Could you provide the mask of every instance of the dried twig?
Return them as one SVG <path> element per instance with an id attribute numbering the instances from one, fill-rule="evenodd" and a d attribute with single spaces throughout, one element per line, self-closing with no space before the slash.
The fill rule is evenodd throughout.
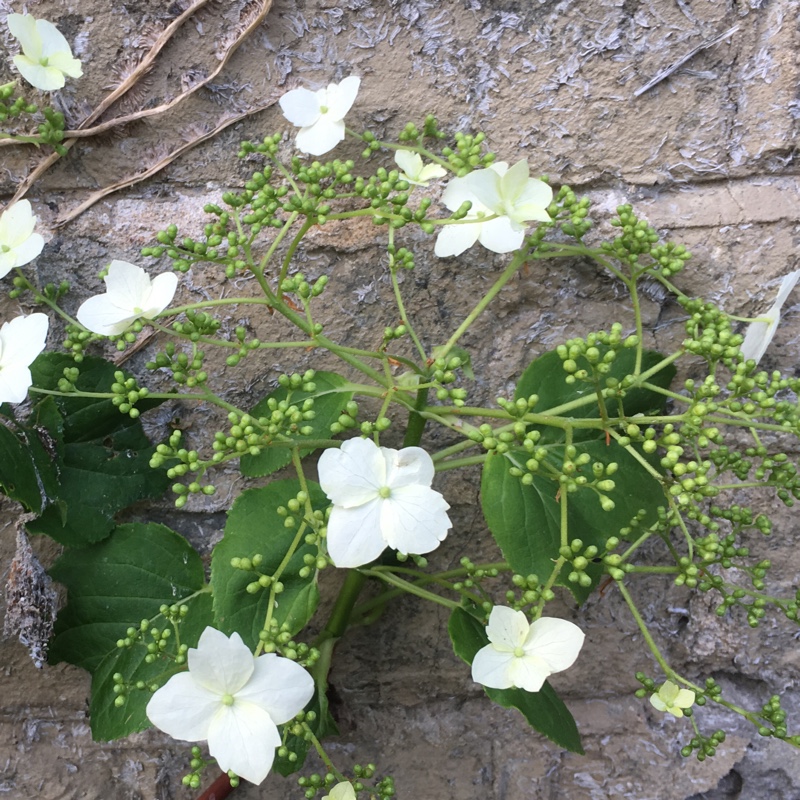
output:
<path id="1" fill-rule="evenodd" d="M 634 91 L 634 97 L 638 97 L 665 79 L 677 70 L 698 53 L 713 46 L 720 43 L 739 30 L 739 23 L 713 38 L 702 42 L 689 52 L 657 74 L 654 78 L 645 85 Z"/>
<path id="2" fill-rule="evenodd" d="M 144 171 L 96 191 L 82 203 L 55 222 L 53 227 L 61 227 L 75 218 L 104 197 L 123 188 L 133 185 L 150 177 L 166 167 L 184 153 L 201 143 L 213 137 L 229 126 L 246 117 L 264 110 L 272 106 L 278 101 L 276 97 L 266 103 L 248 110 L 243 113 L 226 118 L 212 130 L 199 135 L 194 136 L 188 141 Z"/>

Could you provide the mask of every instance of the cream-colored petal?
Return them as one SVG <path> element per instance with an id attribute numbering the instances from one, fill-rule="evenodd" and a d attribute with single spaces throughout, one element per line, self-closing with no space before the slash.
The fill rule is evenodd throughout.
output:
<path id="1" fill-rule="evenodd" d="M 407 447 L 400 450 L 381 447 L 380 450 L 384 458 L 386 466 L 385 479 L 387 485 L 393 488 L 415 484 L 430 486 L 433 480 L 435 469 L 431 456 L 423 449 L 418 447 Z"/>
<path id="2" fill-rule="evenodd" d="M 528 638 L 531 626 L 526 616 L 522 611 L 514 610 L 506 606 L 496 605 L 491 611 L 486 629 L 487 636 L 492 644 L 496 647 L 513 652 L 517 648 L 523 646 Z"/>
<path id="3" fill-rule="evenodd" d="M 24 55 L 18 55 L 13 58 L 13 62 L 25 80 L 36 88 L 42 91 L 55 91 L 61 89 L 65 84 L 64 74 L 56 68 L 43 66 L 38 63 L 31 60 Z"/>
<path id="4" fill-rule="evenodd" d="M 759 320 L 750 324 L 747 329 L 744 340 L 740 348 L 742 355 L 745 360 L 753 359 L 757 364 L 761 360 L 773 338 L 780 321 L 780 312 L 786 300 L 800 278 L 800 271 L 795 271 L 785 276 L 782 280 L 775 303 Z"/>
<path id="5" fill-rule="evenodd" d="M 23 51 L 31 60 L 38 61 L 42 54 L 42 43 L 40 35 L 37 29 L 36 20 L 32 15 L 26 14 L 9 14 L 6 19 L 9 30 L 14 37 L 18 40 Z"/>
<path id="6" fill-rule="evenodd" d="M 256 660 L 252 652 L 244 643 L 240 635 L 235 632 L 229 637 L 222 632 L 210 626 L 205 628 L 198 642 L 197 648 L 190 648 L 188 652 L 188 666 L 193 679 L 197 684 L 208 691 L 223 695 L 234 695 L 244 687 L 254 673 Z"/>
<path id="7" fill-rule="evenodd" d="M 542 617 L 531 624 L 530 632 L 524 645 L 526 653 L 541 658 L 548 664 L 551 674 L 567 669 L 575 662 L 582 647 L 585 636 L 582 630 L 576 625 L 566 620 L 546 617 Z"/>
<path id="8" fill-rule="evenodd" d="M 500 216 L 482 223 L 479 239 L 481 245 L 495 253 L 503 254 L 519 249 L 524 241 L 524 228 L 517 225 L 507 216 Z"/>
<path id="9" fill-rule="evenodd" d="M 506 652 L 501 652 L 491 645 L 487 645 L 477 652 L 472 662 L 471 673 L 473 680 L 489 688 L 504 689 L 512 688 L 513 684 L 510 673 L 512 663 L 514 659 L 513 654 Z"/>
<path id="10" fill-rule="evenodd" d="M 291 124 L 303 128 L 314 125 L 319 119 L 321 115 L 319 100 L 316 93 L 304 88 L 300 88 L 288 92 L 280 98 L 279 104 L 284 115 Z"/>
<path id="11" fill-rule="evenodd" d="M 467 223 L 462 221 L 453 224 L 443 225 L 437 237 L 434 250 L 436 256 L 441 257 L 457 256 L 473 246 L 480 236 L 483 223 Z"/>
<path id="12" fill-rule="evenodd" d="M 16 367 L 27 368 L 44 349 L 49 326 L 49 317 L 45 314 L 39 312 L 26 316 L 19 316 L 4 324 L 0 330 L 0 341 L 2 341 L 2 355 L 0 359 L 0 364 L 3 368 Z"/>
<path id="13" fill-rule="evenodd" d="M 143 307 L 143 312 L 141 316 L 146 319 L 152 319 L 166 309 L 172 301 L 176 292 L 178 283 L 178 276 L 173 272 L 166 272 L 158 275 L 153 279 L 146 299 L 146 303 Z"/>

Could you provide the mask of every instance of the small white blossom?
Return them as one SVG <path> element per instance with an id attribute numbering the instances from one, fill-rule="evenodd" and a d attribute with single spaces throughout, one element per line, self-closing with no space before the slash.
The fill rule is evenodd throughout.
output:
<path id="1" fill-rule="evenodd" d="M 451 523 L 446 512 L 449 506 L 440 493 L 430 488 L 434 475 L 434 466 L 429 454 L 419 447 L 409 447 L 401 450 L 379 447 L 370 439 L 353 438 L 343 443 L 340 449 L 326 449 L 320 458 L 318 468 L 320 486 L 333 504 L 328 523 L 327 534 L 328 551 L 336 567 L 357 567 L 375 560 L 387 546 L 406 554 L 423 554 L 434 550 L 446 536 Z"/>
<path id="2" fill-rule="evenodd" d="M 69 44 L 53 23 L 44 20 L 36 19 L 32 15 L 8 14 L 7 21 L 9 30 L 21 45 L 22 53 L 13 58 L 14 64 L 25 79 L 36 88 L 43 91 L 52 91 L 60 89 L 65 85 L 65 75 L 74 78 L 82 77 L 80 60 L 73 58 Z"/>
<path id="3" fill-rule="evenodd" d="M 437 164 L 424 164 L 421 155 L 407 150 L 397 150 L 395 154 L 395 161 L 402 171 L 401 177 L 411 184 L 426 187 L 430 180 L 446 176 L 447 172 L 443 167 Z"/>
<path id="4" fill-rule="evenodd" d="M 748 326 L 743 343 L 740 348 L 744 360 L 752 359 L 757 363 L 761 360 L 775 334 L 780 321 L 780 312 L 789 295 L 800 278 L 800 271 L 796 271 L 787 275 L 782 279 L 776 299 L 772 307 Z"/>
<path id="5" fill-rule="evenodd" d="M 486 630 L 490 643 L 477 652 L 472 664 L 472 679 L 486 687 L 501 689 L 518 688 L 537 693 L 550 675 L 568 669 L 576 660 L 584 640 L 584 634 L 578 626 L 566 620 L 544 617 L 538 619 L 531 624 L 524 613 L 504 606 L 495 606 L 491 612 Z"/>
<path id="6" fill-rule="evenodd" d="M 282 740 L 277 726 L 294 718 L 309 702 L 314 692 L 314 683 L 310 674 L 298 664 L 286 658 L 271 654 L 255 657 L 236 632 L 229 637 L 208 626 L 201 636 L 197 648 L 188 650 L 188 671 L 175 675 L 152 696 L 146 708 L 146 715 L 156 727 L 177 739 L 193 742 L 207 740 L 209 752 L 223 771 L 231 770 L 252 783 L 260 784 L 268 774 Z"/>
<path id="7" fill-rule="evenodd" d="M 350 782 L 346 781 L 337 784 L 332 788 L 329 794 L 322 798 L 322 800 L 356 800 L 355 790 Z"/>
<path id="8" fill-rule="evenodd" d="M 42 251 L 44 244 L 43 236 L 33 232 L 37 219 L 32 212 L 30 202 L 26 200 L 22 200 L 7 208 L 0 216 L 0 278 L 4 277 L 13 268 L 25 265 L 37 257 Z"/>
<path id="9" fill-rule="evenodd" d="M 457 211 L 465 201 L 470 201 L 472 206 L 465 220 L 477 220 L 473 222 L 462 221 L 442 226 L 435 247 L 436 255 L 442 257 L 460 254 L 477 242 L 495 253 L 506 253 L 518 249 L 524 240 L 526 221 L 551 221 L 547 209 L 553 198 L 552 188 L 543 181 L 529 177 L 529 166 L 524 159 L 509 168 L 506 162 L 496 162 L 486 169 L 475 170 L 464 177 L 452 179 L 445 190 L 441 200 L 450 211 Z M 483 222 L 482 217 L 494 217 Z"/>
<path id="10" fill-rule="evenodd" d="M 28 390 L 32 384 L 32 377 L 29 367 L 45 346 L 49 323 L 47 315 L 40 313 L 35 313 L 28 316 L 19 316 L 9 322 L 5 322 L 0 329 L 0 402 L 20 403 L 26 399 Z"/>
<path id="11" fill-rule="evenodd" d="M 689 708 L 695 703 L 695 693 L 691 690 L 679 688 L 679 686 L 668 680 L 650 698 L 650 702 L 657 710 L 669 713 L 677 718 L 684 717 L 684 710 Z"/>
<path id="12" fill-rule="evenodd" d="M 292 90 L 283 95 L 279 102 L 284 115 L 289 122 L 301 128 L 296 137 L 296 144 L 299 150 L 317 156 L 327 153 L 345 138 L 345 129 L 344 118 L 354 103 L 360 84 L 360 78 L 351 75 L 338 84 L 330 83 L 326 89 L 321 89 L 315 92 L 304 88 Z"/>
<path id="13" fill-rule="evenodd" d="M 140 267 L 123 261 L 113 260 L 104 279 L 107 288 L 106 293 L 89 298 L 78 309 L 77 318 L 89 331 L 104 335 L 117 335 L 122 333 L 138 318 L 152 319 L 169 305 L 174 296 L 178 281 L 174 272 L 160 274 L 153 279 Z"/>

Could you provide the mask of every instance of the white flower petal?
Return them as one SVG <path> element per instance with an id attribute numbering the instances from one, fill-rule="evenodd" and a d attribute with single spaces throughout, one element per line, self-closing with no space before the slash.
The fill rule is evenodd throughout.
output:
<path id="1" fill-rule="evenodd" d="M 695 703 L 696 696 L 694 691 L 682 688 L 679 691 L 673 704 L 683 709 L 689 708 Z"/>
<path id="2" fill-rule="evenodd" d="M 497 171 L 488 168 L 472 171 L 465 178 L 469 187 L 479 202 L 495 213 L 503 213 L 503 199 L 501 193 L 501 178 Z"/>
<path id="3" fill-rule="evenodd" d="M 241 701 L 237 698 L 232 706 L 222 706 L 222 710 L 213 718 L 208 735 L 208 744 L 209 752 L 217 761 L 220 768 L 224 771 L 232 770 L 239 776 L 255 784 L 260 784 L 266 777 L 274 761 L 276 747 L 281 745 L 281 737 L 275 724 L 267 712 L 249 701 Z"/>
<path id="4" fill-rule="evenodd" d="M 82 77 L 83 73 L 80 60 L 73 57 L 69 51 L 52 54 L 49 58 L 49 66 L 61 72 L 70 77 L 75 78 Z"/>
<path id="5" fill-rule="evenodd" d="M 0 278 L 1 278 L 8 274 L 16 265 L 17 257 L 15 251 L 9 251 L 5 252 L 0 252 Z"/>
<path id="6" fill-rule="evenodd" d="M 426 182 L 432 179 L 443 177 L 447 175 L 447 170 L 439 164 L 431 163 L 423 166 L 421 170 L 418 174 L 418 177 L 421 182 Z"/>
<path id="7" fill-rule="evenodd" d="M 582 630 L 576 625 L 566 620 L 546 617 L 542 617 L 532 623 L 530 632 L 524 646 L 526 654 L 534 655 L 542 659 L 548 664 L 551 673 L 559 672 L 568 668 L 575 662 L 582 647 L 585 636 Z"/>
<path id="8" fill-rule="evenodd" d="M 500 652 L 491 645 L 487 645 L 478 651 L 473 659 L 471 671 L 473 680 L 489 688 L 504 689 L 511 688 L 513 684 L 510 674 L 510 668 L 514 659 L 512 654 Z"/>
<path id="9" fill-rule="evenodd" d="M 434 249 L 436 257 L 442 257 L 457 256 L 473 246 L 480 236 L 483 223 L 471 223 L 459 222 L 453 224 L 443 225 L 437 237 Z"/>
<path id="10" fill-rule="evenodd" d="M 360 78 L 356 76 L 349 76 L 341 81 L 339 84 L 329 84 L 327 89 L 328 115 L 333 121 L 341 121 L 348 112 L 355 101 L 360 85 Z"/>
<path id="11" fill-rule="evenodd" d="M 186 741 L 199 741 L 207 739 L 211 721 L 222 705 L 220 696 L 201 687 L 195 682 L 190 672 L 182 672 L 169 679 L 166 684 L 155 692 L 146 707 L 146 713 L 149 720 L 158 728 L 174 738 Z"/>
<path id="12" fill-rule="evenodd" d="M 23 55 L 17 55 L 12 59 L 19 72 L 26 81 L 36 88 L 42 91 L 55 91 L 61 89 L 65 84 L 64 74 L 59 70 L 53 67 L 46 67 L 32 61 Z"/>
<path id="13" fill-rule="evenodd" d="M 42 54 L 42 44 L 40 36 L 37 30 L 36 21 L 32 15 L 13 14 L 9 14 L 6 20 L 10 33 L 18 40 L 24 53 L 31 59 L 38 61 Z"/>
<path id="14" fill-rule="evenodd" d="M 385 460 L 386 468 L 386 485 L 393 488 L 415 484 L 431 485 L 435 471 L 434 465 L 430 456 L 424 449 L 417 447 L 408 447 L 398 451 L 390 448 L 381 447 L 380 450 Z"/>
<path id="15" fill-rule="evenodd" d="M 14 266 L 18 267 L 23 266 L 29 263 L 39 256 L 43 249 L 44 245 L 44 238 L 39 234 L 33 233 L 23 242 L 16 246 L 14 250 L 16 257 L 16 263 Z"/>
<path id="16" fill-rule="evenodd" d="M 423 167 L 422 157 L 417 153 L 402 149 L 396 151 L 394 157 L 395 162 L 405 174 L 409 178 L 413 180 L 418 180 Z"/>
<path id="17" fill-rule="evenodd" d="M 321 115 L 319 100 L 316 93 L 304 88 L 299 88 L 288 92 L 280 98 L 279 104 L 286 119 L 295 126 L 303 128 L 314 125 L 319 119 Z"/>
<path id="18" fill-rule="evenodd" d="M 782 280 L 775 303 L 765 314 L 760 316 L 764 317 L 766 321 L 757 321 L 750 324 L 747 329 L 744 340 L 740 348 L 744 360 L 753 359 L 757 364 L 761 360 L 773 338 L 780 321 L 780 312 L 786 300 L 800 278 L 800 271 L 795 271 L 785 276 Z"/>
<path id="19" fill-rule="evenodd" d="M 327 532 L 327 543 L 328 553 L 336 566 L 342 568 L 355 568 L 369 563 L 380 556 L 387 544 L 381 533 L 381 508 L 383 501 L 377 499 L 356 508 L 344 508 L 334 505 L 329 518 Z"/>
<path id="20" fill-rule="evenodd" d="M 527 187 L 530 172 L 528 162 L 522 159 L 507 170 L 501 179 L 501 190 L 504 200 L 509 203 L 515 204 L 521 196 Z"/>
<path id="21" fill-rule="evenodd" d="M 119 260 L 112 260 L 109 266 L 104 280 L 109 298 L 119 308 L 134 311 L 137 307 L 141 308 L 146 302 L 151 290 L 151 279 L 144 269 L 131 263 Z"/>
<path id="22" fill-rule="evenodd" d="M 344 139 L 346 132 L 344 122 L 329 119 L 329 115 L 323 115 L 313 126 L 301 128 L 296 137 L 296 146 L 300 151 L 316 156 L 323 155 L 331 150 Z"/>
<path id="23" fill-rule="evenodd" d="M 229 637 L 220 631 L 209 626 L 205 628 L 199 640 L 197 648 L 190 648 L 188 652 L 188 664 L 190 672 L 197 685 L 220 695 L 227 694 L 234 695 L 242 689 L 254 673 L 256 660 L 249 648 L 245 645 L 239 634 L 235 632 Z"/>
<path id="24" fill-rule="evenodd" d="M 335 505 L 347 508 L 359 506 L 376 498 L 379 488 L 387 484 L 385 460 L 380 448 L 369 439 L 355 438 L 343 442 L 339 449 L 331 448 L 324 451 L 318 462 L 318 472 L 319 482 L 324 492 Z"/>
<path id="25" fill-rule="evenodd" d="M 653 693 L 649 698 L 651 705 L 661 712 L 667 712 L 667 706 L 658 693 Z"/>
<path id="26" fill-rule="evenodd" d="M 0 244 L 10 247 L 15 247 L 22 243 L 33 233 L 36 221 L 29 200 L 22 200 L 7 208 L 0 216 Z"/>
<path id="27" fill-rule="evenodd" d="M 143 312 L 141 316 L 146 319 L 152 319 L 169 306 L 176 292 L 178 283 L 178 276 L 173 272 L 166 272 L 158 275 L 152 280 L 152 284 L 148 293 Z"/>
<path id="28" fill-rule="evenodd" d="M 48 21 L 41 19 L 37 19 L 35 25 L 41 44 L 41 50 L 42 56 L 49 58 L 60 53 L 71 53 L 70 45 L 54 24 Z"/>
<path id="29" fill-rule="evenodd" d="M 539 692 L 547 678 L 553 671 L 543 659 L 536 656 L 526 656 L 521 658 L 513 658 L 509 671 L 509 676 L 514 687 L 530 692 Z"/>
<path id="30" fill-rule="evenodd" d="M 530 177 L 523 191 L 517 199 L 515 206 L 519 209 L 525 208 L 531 206 L 542 209 L 546 209 L 552 202 L 553 196 L 553 191 L 551 186 L 543 181 Z M 531 219 L 538 219 L 538 217 L 531 217 Z"/>
<path id="31" fill-rule="evenodd" d="M 15 366 L 28 367 L 45 347 L 46 339 L 49 326 L 49 319 L 47 315 L 39 312 L 26 316 L 19 316 L 8 322 L 4 323 L 0 331 L 0 341 L 2 345 L 0 352 L 0 368 Z"/>
<path id="32" fill-rule="evenodd" d="M 322 800 L 356 800 L 355 790 L 350 782 L 345 781 L 336 784 L 330 792 L 330 794 L 322 798 Z"/>
<path id="33" fill-rule="evenodd" d="M 122 309 L 111 301 L 107 294 L 91 296 L 79 307 L 76 316 L 79 322 L 86 328 L 95 333 L 108 336 L 122 334 L 139 315 L 130 313 L 127 309 Z"/>
<path id="34" fill-rule="evenodd" d="M 470 216 L 477 214 L 478 210 L 490 213 L 478 200 L 465 177 L 454 177 L 448 183 L 442 195 L 441 202 L 451 211 L 457 211 L 467 200 L 473 204 L 470 210 Z"/>
<path id="35" fill-rule="evenodd" d="M 505 606 L 496 605 L 492 608 L 486 628 L 486 632 L 490 641 L 496 648 L 513 652 L 515 648 L 523 646 L 529 634 L 531 626 L 525 614 L 521 611 L 517 611 Z"/>
<path id="36" fill-rule="evenodd" d="M 314 681 L 308 671 L 289 659 L 266 653 L 255 660 L 255 670 L 247 685 L 237 693 L 236 700 L 246 700 L 266 710 L 274 722 L 279 725 L 292 720 L 308 703 L 314 695 Z"/>
<path id="37" fill-rule="evenodd" d="M 29 368 L 22 365 L 13 365 L 0 369 L 0 402 L 19 403 L 23 402 L 27 396 L 28 390 L 32 384 L 32 376 Z"/>
<path id="38" fill-rule="evenodd" d="M 486 222 L 482 223 L 479 236 L 481 245 L 496 253 L 506 253 L 516 250 L 522 245 L 524 238 L 524 228 L 517 229 L 513 222 L 506 216 L 500 216 Z"/>
<path id="39" fill-rule="evenodd" d="M 446 536 L 451 524 L 446 511 L 449 507 L 441 494 L 425 486 L 417 485 L 408 485 L 392 489 L 390 497 L 383 501 L 380 519 L 380 527 L 384 541 L 392 548 L 406 554 L 424 554 L 436 549 Z"/>

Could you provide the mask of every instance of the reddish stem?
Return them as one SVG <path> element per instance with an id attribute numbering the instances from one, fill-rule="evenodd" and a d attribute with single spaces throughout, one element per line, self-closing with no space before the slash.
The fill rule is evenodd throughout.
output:
<path id="1" fill-rule="evenodd" d="M 211 785 L 197 800 L 223 800 L 229 796 L 234 791 L 236 787 L 232 786 L 229 778 L 226 773 L 222 773 L 218 777 Z"/>

